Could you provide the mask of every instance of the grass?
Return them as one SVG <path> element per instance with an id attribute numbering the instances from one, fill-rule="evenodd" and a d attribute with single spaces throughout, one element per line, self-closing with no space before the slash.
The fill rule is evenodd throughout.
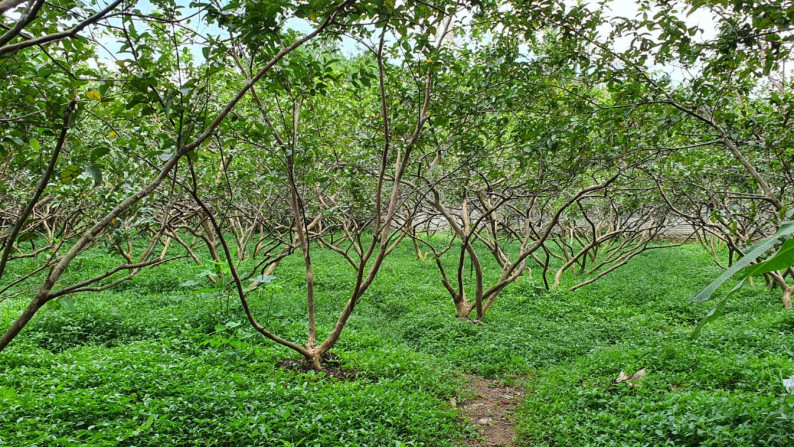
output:
<path id="1" fill-rule="evenodd" d="M 418 262 L 407 243 L 389 257 L 334 350 L 346 367 L 360 371 L 357 381 L 335 381 L 321 375 L 292 373 L 276 366 L 292 353 L 269 342 L 249 328 L 233 295 L 203 290 L 208 285 L 187 262 L 153 268 L 110 292 L 80 295 L 47 306 L 0 357 L 0 445 L 317 446 L 454 446 L 473 431 L 449 402 L 465 394 L 465 374 L 476 374 L 518 383 L 530 391 L 516 418 L 521 445 L 793 445 L 794 396 L 786 394 L 780 379 L 794 374 L 794 313 L 781 311 L 778 294 L 754 286 L 740 292 L 722 319 L 706 328 L 701 338 L 692 342 L 687 336 L 711 303 L 691 304 L 686 300 L 720 272 L 697 246 L 645 253 L 606 279 L 572 293 L 543 290 L 536 276 L 506 289 L 481 326 L 458 320 L 431 261 Z M 280 265 L 276 282 L 249 297 L 259 320 L 275 333 L 302 343 L 305 334 L 304 287 L 300 259 L 293 256 Z M 334 253 L 315 250 L 320 337 L 331 328 L 354 280 L 349 267 Z M 114 261 L 108 254 L 94 253 L 69 273 L 71 280 L 106 269 Z M 638 387 L 614 383 L 621 369 L 631 374 L 643 367 L 649 372 Z M 23 303 L 0 303 L 0 322 L 5 328 Z M 180 286 L 189 278 L 200 284 Z M 9 279 L 26 267 L 16 266 Z"/>

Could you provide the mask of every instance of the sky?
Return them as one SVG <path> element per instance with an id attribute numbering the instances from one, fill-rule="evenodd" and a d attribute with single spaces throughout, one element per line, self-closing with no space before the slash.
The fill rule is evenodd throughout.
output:
<path id="1" fill-rule="evenodd" d="M 698 26 L 702 31 L 696 38 L 702 41 L 711 39 L 716 36 L 715 21 L 707 9 L 702 8 L 687 16 L 681 14 L 688 26 Z M 115 65 L 114 61 L 115 57 L 127 58 L 127 55 L 118 55 L 121 45 L 112 37 L 95 35 L 96 40 L 101 43 L 104 48 L 99 50 L 99 61 L 114 69 Z M 632 18 L 638 15 L 639 10 L 636 0 L 611 0 L 604 15 L 608 17 L 622 16 Z M 188 26 L 203 35 L 219 35 L 223 32 L 216 26 L 206 24 L 199 14 L 188 22 Z M 352 56 L 363 51 L 363 47 L 350 37 L 343 37 L 340 46 L 340 50 L 344 56 Z M 304 20 L 295 18 L 288 21 L 287 27 L 303 33 L 307 33 L 314 29 L 314 25 Z M 675 67 L 652 65 L 649 61 L 649 69 L 666 71 L 674 80 L 684 78 L 685 74 L 677 71 Z M 189 47 L 197 63 L 203 62 L 202 44 L 194 44 Z M 188 7 L 192 0 L 177 0 L 177 4 L 182 6 L 182 16 L 192 15 L 197 9 Z M 149 0 L 139 0 L 135 6 L 145 14 L 154 9 Z M 611 43 L 617 51 L 626 50 L 631 43 L 629 37 Z M 599 7 L 596 1 L 583 1 L 588 7 L 595 8 Z M 564 0 L 567 5 L 576 6 L 581 0 Z M 141 23 L 136 23 L 136 27 L 140 33 L 146 27 Z M 120 25 L 120 19 L 112 19 L 111 24 Z M 608 32 L 608 26 L 604 25 L 604 33 Z M 466 21 L 466 17 L 460 17 L 459 20 Z M 8 16 L 15 18 L 13 13 Z M 687 6 L 682 1 L 682 6 Z"/>
<path id="2" fill-rule="evenodd" d="M 714 22 L 706 9 L 700 9 L 684 19 L 689 26 L 696 25 L 703 29 L 700 39 L 709 39 L 715 36 Z M 635 0 L 612 0 L 606 16 L 614 16 L 635 17 L 639 11 Z M 202 34 L 208 34 L 219 35 L 222 31 L 215 26 L 206 24 L 198 16 L 190 22 L 190 27 Z M 361 45 L 350 38 L 343 38 L 339 48 L 344 56 L 351 56 L 362 51 Z M 300 19 L 292 19 L 286 23 L 289 28 L 305 33 L 313 30 L 313 24 Z M 120 45 L 107 38 L 99 38 L 107 50 L 101 58 L 111 60 L 111 53 L 119 51 Z M 135 7 L 146 13 L 154 9 L 148 0 L 140 0 Z M 192 45 L 190 49 L 198 63 L 204 60 L 200 45 Z M 190 0 L 177 0 L 177 4 L 184 6 L 183 15 L 188 16 L 196 10 L 189 7 Z M 629 39 L 612 43 L 616 49 L 621 50 L 626 49 L 630 43 Z M 577 0 L 565 0 L 572 6 L 577 4 Z M 585 2 L 593 6 L 597 7 L 596 2 Z"/>
<path id="3" fill-rule="evenodd" d="M 699 8 L 690 15 L 683 17 L 688 27 L 697 26 L 704 32 L 699 36 L 703 40 L 710 40 L 716 36 L 715 20 L 706 8 Z M 636 1 L 632 0 L 612 0 L 610 6 L 608 16 L 636 17 L 639 13 L 639 9 Z M 574 1 L 566 0 L 566 3 L 577 3 Z"/>

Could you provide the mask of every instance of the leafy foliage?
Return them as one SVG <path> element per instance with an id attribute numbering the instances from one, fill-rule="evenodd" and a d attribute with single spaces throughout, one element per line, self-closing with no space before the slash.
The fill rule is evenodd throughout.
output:
<path id="1" fill-rule="evenodd" d="M 728 292 L 697 326 L 693 334 L 697 336 L 705 325 L 721 315 L 731 294 L 741 288 L 748 277 L 781 270 L 785 270 L 794 265 L 794 259 L 792 259 L 792 240 L 789 236 L 794 232 L 794 223 L 790 222 L 782 225 L 776 234 L 759 242 L 749 249 L 746 255 L 737 261 L 710 284 L 693 297 L 690 301 L 697 302 L 708 300 L 723 283 L 738 273 L 739 283 Z M 771 250 L 776 244 L 781 246 L 763 262 L 757 262 L 758 258 Z M 784 242 L 780 243 L 782 238 Z M 749 265 L 754 262 L 758 263 Z"/>
<path id="2" fill-rule="evenodd" d="M 545 291 L 537 279 L 508 287 L 504 301 L 479 326 L 453 317 L 444 291 L 427 262 L 417 260 L 406 242 L 385 262 L 384 271 L 335 351 L 345 368 L 359 370 L 356 382 L 340 382 L 323 374 L 297 374 L 277 366 L 290 352 L 263 341 L 241 318 L 240 305 L 222 290 L 205 291 L 203 285 L 183 287 L 187 261 L 161 266 L 93 299 L 61 298 L 30 325 L 24 336 L 1 357 L 2 440 L 7 444 L 168 445 L 202 444 L 317 445 L 454 445 L 467 430 L 448 403 L 449 398 L 466 399 L 460 371 L 517 381 L 531 390 L 519 416 L 519 429 L 528 443 L 605 445 L 654 442 L 699 443 L 784 445 L 792 403 L 779 383 L 794 367 L 789 339 L 794 328 L 791 315 L 779 313 L 771 295 L 759 287 L 742 290 L 726 315 L 696 342 L 687 338 L 707 303 L 692 307 L 686 299 L 718 270 L 696 246 L 644 253 L 608 280 L 575 292 Z M 269 323 L 288 335 L 303 331 L 301 261 L 296 255 L 280 265 L 277 294 L 261 285 L 251 302 Z M 333 252 L 318 250 L 315 259 L 324 293 L 317 303 L 320 332 L 333 326 L 335 305 L 345 301 L 349 283 L 356 279 Z M 621 370 L 632 371 L 645 367 L 649 375 L 635 388 L 613 383 Z M 113 260 L 98 253 L 80 274 L 87 276 Z"/>

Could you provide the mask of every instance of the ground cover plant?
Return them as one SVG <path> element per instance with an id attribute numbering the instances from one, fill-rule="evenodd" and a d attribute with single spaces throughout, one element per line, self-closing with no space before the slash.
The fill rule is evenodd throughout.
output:
<path id="1" fill-rule="evenodd" d="M 794 272 L 794 138 L 791 63 L 794 40 L 794 7 L 790 1 L 624 0 L 266 0 L 0 0 L 0 367 L 0 445 L 470 445 L 493 443 L 468 424 L 501 424 L 481 432 L 529 445 L 787 445 L 791 415 L 791 315 Z"/>
<path id="2" fill-rule="evenodd" d="M 743 289 L 724 317 L 706 328 L 700 339 L 692 340 L 690 334 L 709 304 L 692 305 L 687 300 L 719 271 L 706 252 L 694 245 L 644 253 L 608 280 L 574 291 L 546 291 L 540 278 L 525 278 L 508 288 L 481 325 L 457 319 L 431 260 L 418 260 L 407 240 L 384 263 L 384 275 L 373 284 L 372 296 L 350 321 L 349 334 L 334 351 L 343 367 L 356 372 L 354 380 L 337 380 L 325 373 L 301 373 L 279 367 L 291 351 L 265 342 L 244 322 L 244 313 L 231 292 L 201 290 L 211 283 L 185 260 L 142 273 L 134 281 L 90 299 L 64 298 L 27 327 L 24 338 L 2 356 L 0 443 L 12 445 L 456 445 L 476 432 L 449 402 L 466 400 L 466 375 L 479 375 L 517 384 L 529 391 L 517 417 L 518 445 L 702 445 L 786 445 L 792 441 L 788 425 L 794 412 L 794 398 L 783 390 L 780 379 L 794 372 L 793 317 L 780 311 L 774 295 L 760 286 Z M 296 255 L 285 259 L 269 289 L 250 299 L 261 316 L 287 334 L 302 332 L 302 258 Z M 334 325 L 334 304 L 342 303 L 353 276 L 333 252 L 316 250 L 318 284 L 329 292 L 318 296 L 318 327 L 322 334 Z M 621 369 L 631 374 L 643 367 L 649 372 L 637 386 L 616 382 Z M 184 286 L 186 271 L 206 283 Z M 101 271 L 104 256 L 97 254 L 90 265 Z M 496 276 L 501 268 L 494 262 L 488 272 Z M 574 283 L 581 279 L 572 274 L 564 280 Z"/>
<path id="3" fill-rule="evenodd" d="M 705 256 L 686 247 L 675 254 L 645 257 L 641 281 L 610 282 L 593 286 L 589 295 L 607 300 L 597 304 L 599 309 L 612 307 L 615 299 L 623 305 L 645 308 L 660 324 L 646 333 L 624 338 L 618 343 L 598 346 L 577 358 L 546 368 L 537 381 L 532 382 L 520 417 L 523 436 L 529 445 L 787 445 L 793 441 L 789 425 L 794 409 L 794 397 L 783 387 L 782 380 L 790 376 L 794 346 L 790 340 L 794 322 L 791 313 L 774 312 L 775 295 L 757 287 L 739 294 L 731 304 L 729 312 L 706 329 L 700 337 L 691 339 L 693 324 L 703 315 L 682 304 L 708 282 Z M 648 373 L 636 387 L 628 382 L 617 383 L 617 366 L 630 374 L 647 367 Z M 667 267 L 677 266 L 688 273 L 663 280 Z"/>

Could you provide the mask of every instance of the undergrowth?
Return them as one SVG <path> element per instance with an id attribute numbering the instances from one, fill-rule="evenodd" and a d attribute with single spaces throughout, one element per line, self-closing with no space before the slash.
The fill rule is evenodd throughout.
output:
<path id="1" fill-rule="evenodd" d="M 723 319 L 708 327 L 698 341 L 688 338 L 694 325 L 707 312 L 709 303 L 691 305 L 687 299 L 720 272 L 696 245 L 645 253 L 603 280 L 575 292 L 545 291 L 537 272 L 505 290 L 481 326 L 454 318 L 453 303 L 440 283 L 432 260 L 418 261 L 407 243 L 387 259 L 377 280 L 363 298 L 335 350 L 343 367 L 357 371 L 354 381 L 281 369 L 278 363 L 296 355 L 269 342 L 249 327 L 232 290 L 214 290 L 186 260 L 157 267 L 110 291 L 64 298 L 48 305 L 0 357 L 0 445 L 19 446 L 95 445 L 222 446 L 349 446 L 456 445 L 473 432 L 450 402 L 463 394 L 466 373 L 517 381 L 529 389 L 518 415 L 519 442 L 528 445 L 793 445 L 794 397 L 785 393 L 780 380 L 794 374 L 794 314 L 782 311 L 778 295 L 757 286 L 741 291 Z M 280 264 L 275 282 L 252 293 L 249 299 L 260 322 L 279 335 L 301 343 L 305 332 L 305 285 L 298 256 Z M 349 267 L 332 252 L 314 250 L 319 339 L 332 327 L 354 281 Z M 94 253 L 68 274 L 68 281 L 103 271 L 114 262 L 107 254 Z M 19 299 L 0 304 L 0 323 L 6 328 L 24 303 Z M 615 383 L 621 370 L 630 375 L 644 367 L 648 374 L 636 383 Z M 16 265 L 8 280 L 25 269 Z M 488 275 L 498 274 L 491 264 Z"/>

